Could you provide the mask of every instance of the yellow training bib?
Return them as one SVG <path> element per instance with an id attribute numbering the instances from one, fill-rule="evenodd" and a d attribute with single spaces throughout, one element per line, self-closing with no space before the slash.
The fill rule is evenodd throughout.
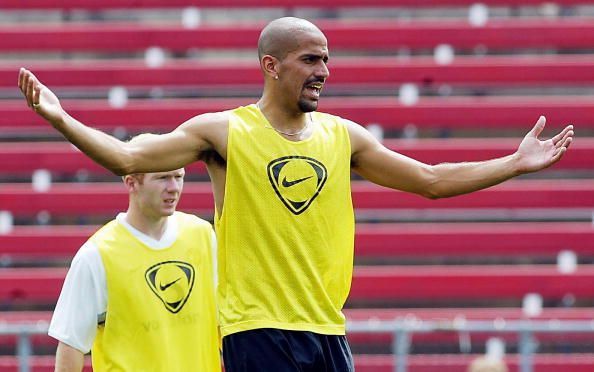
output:
<path id="1" fill-rule="evenodd" d="M 306 140 L 297 142 L 289 141 L 272 129 L 264 116 L 254 104 L 230 111 L 225 194 L 223 212 L 215 219 L 219 246 L 219 303 L 222 336 L 241 331 L 260 328 L 272 328 L 310 331 L 323 334 L 345 334 L 345 318 L 341 311 L 350 289 L 353 261 L 354 221 L 350 184 L 350 142 L 347 129 L 341 118 L 321 113 L 312 113 L 312 135 Z"/>
<path id="2" fill-rule="evenodd" d="M 153 371 L 157 372 L 220 371 L 221 367 L 218 345 L 218 336 L 214 298 L 213 269 L 211 252 L 212 242 L 212 230 L 209 223 L 191 215 L 176 212 L 174 216 L 177 222 L 177 239 L 171 246 L 161 250 L 150 249 L 134 236 L 123 226 L 115 221 L 108 223 L 91 238 L 98 247 L 105 268 L 108 298 L 108 302 L 105 323 L 99 327 L 92 351 L 92 362 L 94 371 Z"/>

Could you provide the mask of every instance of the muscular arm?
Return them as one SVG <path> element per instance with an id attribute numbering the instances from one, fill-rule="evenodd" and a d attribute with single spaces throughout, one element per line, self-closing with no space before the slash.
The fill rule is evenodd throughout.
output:
<path id="1" fill-rule="evenodd" d="M 64 343 L 59 342 L 56 353 L 55 368 L 55 372 L 78 372 L 82 371 L 84 363 L 84 354 L 80 351 Z"/>
<path id="2" fill-rule="evenodd" d="M 223 146 L 222 138 L 226 138 L 226 116 L 221 113 L 200 115 L 193 118 L 184 123 L 168 134 L 145 136 L 132 143 L 126 143 L 100 131 L 89 127 L 76 120 L 63 110 L 58 99 L 52 91 L 46 87 L 29 71 L 22 68 L 19 73 L 19 86 L 30 107 L 63 134 L 65 138 L 98 163 L 115 173 L 119 175 L 134 173 L 165 171 L 180 168 L 198 159 L 203 152 L 212 150 L 219 152 Z"/>
<path id="3" fill-rule="evenodd" d="M 468 193 L 495 185 L 523 173 L 534 172 L 547 167 L 560 160 L 573 139 L 573 127 L 569 125 L 553 138 L 542 142 L 537 138 L 546 123 L 542 116 L 531 131 L 526 135 L 515 153 L 501 158 L 477 162 L 447 163 L 428 165 L 387 149 L 371 136 L 366 130 L 354 123 L 349 123 L 349 131 L 352 147 L 352 169 L 370 181 L 391 188 L 414 193 L 430 198 L 448 197 Z"/>

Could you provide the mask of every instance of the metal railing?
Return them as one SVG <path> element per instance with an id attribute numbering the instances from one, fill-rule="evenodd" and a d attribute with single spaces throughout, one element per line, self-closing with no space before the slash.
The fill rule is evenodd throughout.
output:
<path id="1" fill-rule="evenodd" d="M 37 321 L 39 322 L 15 323 L 0 323 L 0 336 L 11 335 L 16 335 L 18 338 L 16 352 L 18 358 L 19 368 L 19 372 L 31 372 L 30 363 L 30 358 L 32 354 L 32 345 L 30 337 L 33 335 L 47 334 L 49 324 L 45 321 Z"/>
<path id="2" fill-rule="evenodd" d="M 365 321 L 347 321 L 347 330 L 348 334 L 361 333 L 389 333 L 393 334 L 392 350 L 394 358 L 394 372 L 406 372 L 410 343 L 411 334 L 418 333 L 443 332 L 472 333 L 478 332 L 501 333 L 518 333 L 519 339 L 520 372 L 533 372 L 533 355 L 536 350 L 535 333 L 594 333 L 594 319 L 577 321 L 559 320 L 536 321 L 530 320 L 510 320 L 498 319 L 491 321 L 468 321 L 464 319 L 457 319 L 449 321 L 422 321 L 418 319 L 399 318 L 392 320 L 380 320 L 372 319 Z M 47 334 L 48 324 L 45 320 L 34 323 L 0 323 L 0 335 L 18 335 L 17 352 L 19 367 L 19 372 L 30 372 L 30 358 L 32 354 L 31 335 Z"/>
<path id="3" fill-rule="evenodd" d="M 533 355 L 536 350 L 535 333 L 564 333 L 568 332 L 583 333 L 594 333 L 594 320 L 569 321 L 553 320 L 540 321 L 524 320 L 510 320 L 498 319 L 491 321 L 468 321 L 462 318 L 449 321 L 423 321 L 416 319 L 398 319 L 390 321 L 383 320 L 353 321 L 347 322 L 347 333 L 389 333 L 393 334 L 392 351 L 394 358 L 394 372 L 407 372 L 407 361 L 410 345 L 410 335 L 414 333 L 426 333 L 444 331 L 463 333 L 483 332 L 498 333 L 517 333 L 519 337 L 520 372 L 533 372 Z"/>

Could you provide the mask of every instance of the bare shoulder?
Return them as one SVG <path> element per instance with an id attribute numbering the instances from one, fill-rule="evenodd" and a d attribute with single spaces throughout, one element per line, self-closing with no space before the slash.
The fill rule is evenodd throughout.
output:
<path id="1" fill-rule="evenodd" d="M 356 154 L 367 148 L 371 146 L 379 146 L 379 143 L 368 130 L 361 125 L 352 121 L 343 118 L 348 131 L 351 144 L 351 154 L 354 158 Z"/>
<path id="2" fill-rule="evenodd" d="M 220 112 L 208 113 L 195 116 L 182 124 L 178 128 L 178 129 L 191 132 L 205 132 L 207 133 L 213 131 L 228 130 L 229 112 L 225 111 Z"/>
<path id="3" fill-rule="evenodd" d="M 226 148 L 227 136 L 228 133 L 229 111 L 220 111 L 222 112 L 207 113 L 195 116 L 182 124 L 175 131 L 181 131 L 186 135 L 192 137 L 198 141 L 196 142 L 207 142 L 209 148 L 219 152 Z"/>

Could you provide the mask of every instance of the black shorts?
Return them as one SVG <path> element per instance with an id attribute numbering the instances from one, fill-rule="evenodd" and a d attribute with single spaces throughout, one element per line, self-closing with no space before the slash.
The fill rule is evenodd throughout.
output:
<path id="1" fill-rule="evenodd" d="M 223 358 L 226 372 L 354 372 L 354 366 L 350 348 L 345 336 L 316 334 L 311 332 L 274 329 L 257 329 L 231 334 L 223 338 Z"/>

